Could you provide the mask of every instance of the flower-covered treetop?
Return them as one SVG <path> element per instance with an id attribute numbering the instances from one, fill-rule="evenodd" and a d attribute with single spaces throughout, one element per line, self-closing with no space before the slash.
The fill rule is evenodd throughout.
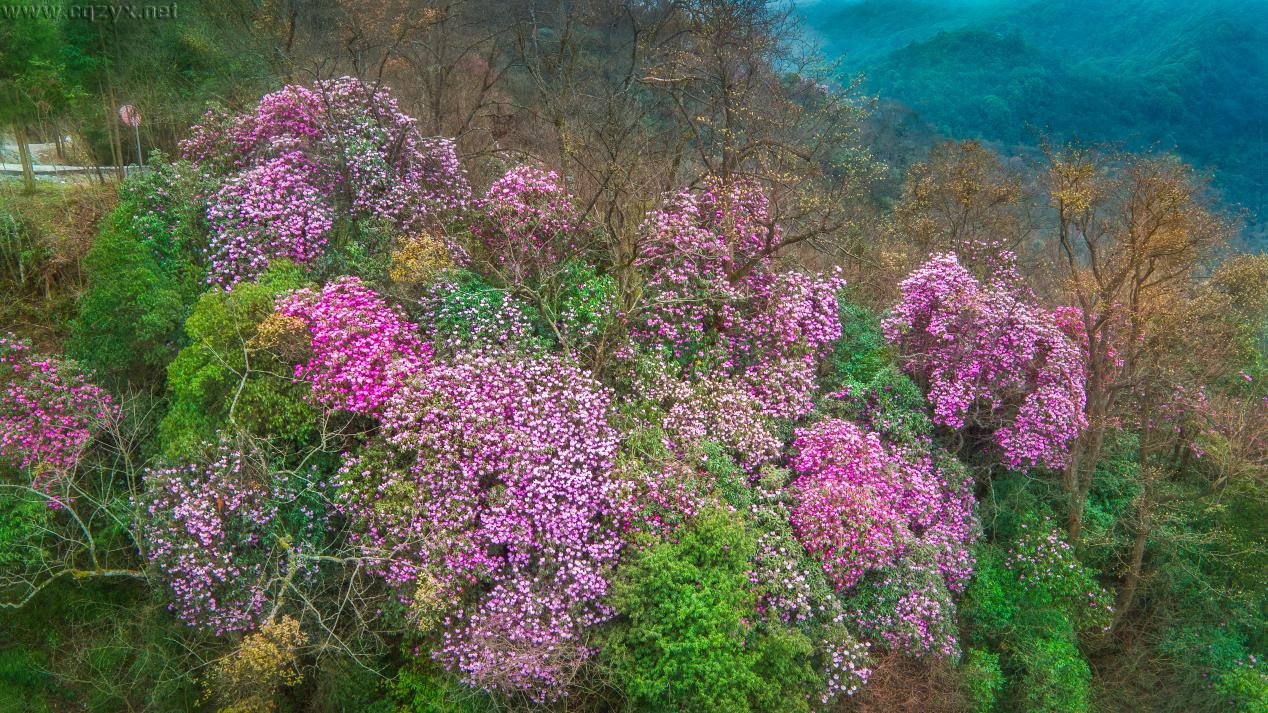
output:
<path id="1" fill-rule="evenodd" d="M 333 227 L 339 220 L 369 218 L 385 220 L 399 230 L 416 230 L 467 208 L 471 189 L 460 166 L 451 140 L 420 137 L 414 119 L 400 111 L 395 100 L 384 89 L 371 87 L 349 76 L 305 86 L 291 85 L 263 97 L 252 111 L 238 115 L 212 109 L 181 146 L 183 154 L 220 187 L 208 196 L 207 216 L 211 231 L 207 255 L 211 283 L 228 286 L 262 273 L 273 259 L 284 257 L 306 265 L 321 256 Z"/>
<path id="2" fill-rule="evenodd" d="M 926 386 L 935 422 L 953 428 L 980 428 L 991 432 L 1008 466 L 1019 468 L 1042 466 L 1057 468 L 1064 466 L 1070 445 L 1086 426 L 1083 353 L 1066 335 L 1052 313 L 1030 302 L 1013 281 L 1005 278 L 982 284 L 950 254 L 936 255 L 901 282 L 901 299 L 883 324 L 887 339 L 901 350 L 905 370 Z"/>

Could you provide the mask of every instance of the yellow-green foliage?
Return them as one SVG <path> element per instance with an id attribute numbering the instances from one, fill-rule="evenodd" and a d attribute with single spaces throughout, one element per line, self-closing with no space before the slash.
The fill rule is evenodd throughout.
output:
<path id="1" fill-rule="evenodd" d="M 271 331 L 259 340 L 261 326 L 272 315 L 276 296 L 305 284 L 302 271 L 289 263 L 276 264 L 256 282 L 236 285 L 231 291 L 215 290 L 202 295 L 184 327 L 190 342 L 167 368 L 170 407 L 159 428 L 165 454 L 172 456 L 188 453 L 204 442 L 214 441 L 217 430 L 232 425 L 254 435 L 268 436 L 297 445 L 311 435 L 318 422 L 317 411 L 306 401 L 308 386 L 292 381 L 290 367 L 270 346 Z"/>
<path id="2" fill-rule="evenodd" d="M 277 709 L 277 695 L 282 688 L 296 685 L 303 679 L 298 667 L 299 648 L 307 643 L 307 636 L 301 631 L 298 621 L 288 616 L 283 616 L 278 620 L 265 623 L 258 632 L 248 635 L 232 653 L 214 663 L 205 681 L 208 693 L 221 702 L 217 713 L 271 713 Z"/>
<path id="3" fill-rule="evenodd" d="M 389 274 L 391 281 L 396 284 L 406 286 L 413 286 L 425 284 L 442 271 L 451 267 L 453 263 L 443 242 L 428 233 L 421 233 L 403 238 L 397 249 L 392 253 Z"/>

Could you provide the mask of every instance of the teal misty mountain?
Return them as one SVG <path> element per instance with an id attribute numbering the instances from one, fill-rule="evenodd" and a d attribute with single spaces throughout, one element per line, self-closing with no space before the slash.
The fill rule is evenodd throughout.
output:
<path id="1" fill-rule="evenodd" d="M 866 91 L 907 104 L 945 135 L 1028 145 L 1047 139 L 1119 143 L 1126 148 L 1174 150 L 1214 176 L 1216 185 L 1228 200 L 1268 216 L 1268 3 L 1263 0 L 1146 0 L 1021 2 L 946 0 L 867 0 L 852 3 L 827 0 L 802 7 L 807 23 L 831 53 L 842 55 L 843 71 L 866 73 Z"/>

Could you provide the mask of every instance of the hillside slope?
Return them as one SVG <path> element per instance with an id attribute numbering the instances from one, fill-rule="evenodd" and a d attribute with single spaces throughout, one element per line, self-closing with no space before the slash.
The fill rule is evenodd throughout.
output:
<path id="1" fill-rule="evenodd" d="M 1221 0 L 1199 3 L 1153 0 L 1095 3 L 1078 0 L 1026 3 L 911 0 L 866 0 L 857 3 L 821 2 L 801 8 L 808 24 L 830 52 L 841 55 L 845 72 L 864 72 L 868 91 L 907 104 L 947 136 L 974 137 L 1010 144 L 1034 145 L 1044 138 L 1120 143 L 1127 148 L 1173 150 L 1210 172 L 1227 199 L 1268 217 L 1268 3 L 1263 0 Z"/>

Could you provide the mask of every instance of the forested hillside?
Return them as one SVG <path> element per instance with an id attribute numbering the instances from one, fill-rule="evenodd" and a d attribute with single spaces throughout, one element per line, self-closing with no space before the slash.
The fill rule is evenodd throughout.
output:
<path id="1" fill-rule="evenodd" d="M 1170 125 L 1182 153 L 1050 136 L 1017 159 L 948 118 L 938 129 L 804 50 L 807 29 L 788 8 L 757 1 L 217 2 L 84 18 L 80 4 L 0 5 L 0 115 L 14 150 L 0 205 L 0 712 L 473 713 L 477 711 L 1098 713 L 1268 711 L 1268 256 L 1241 241 L 1245 223 L 1180 144 L 1204 146 L 1217 127 Z M 937 76 L 970 92 L 953 103 L 1026 143 L 1029 117 L 1057 116 L 1094 81 L 1131 83 L 1152 4 L 1124 10 L 1118 38 L 1087 13 L 1050 3 L 1052 29 L 1118 49 L 1074 65 L 1019 32 L 983 35 L 952 23 L 1002 12 L 996 4 L 944 5 L 903 18 L 862 3 L 857 46 L 896 88 Z M 1262 95 L 1264 72 L 1243 63 L 1247 88 L 1186 88 L 1210 118 Z M 1202 58 L 1168 65 L 1173 88 L 1201 80 Z M 1031 72 L 1024 98 L 983 88 Z M 1123 103 L 1106 122 L 1142 122 L 1153 110 Z M 1236 39 L 1265 29 L 1246 22 L 1226 25 Z"/>
<path id="2" fill-rule="evenodd" d="M 1260 0 L 1224 0 L 1188 3 L 1168 0 L 1020 2 L 909 0 L 823 1 L 804 7 L 809 26 L 834 56 L 840 55 L 844 73 L 864 72 L 866 91 L 909 105 L 946 137 L 987 139 L 1014 150 L 1050 141 L 1114 142 L 1133 150 L 1152 149 L 1173 150 L 1203 170 L 1212 171 L 1227 201 L 1248 207 L 1260 223 L 1268 213 L 1268 51 L 1268 4 Z M 1263 228 L 1252 227 L 1258 241 Z"/>

